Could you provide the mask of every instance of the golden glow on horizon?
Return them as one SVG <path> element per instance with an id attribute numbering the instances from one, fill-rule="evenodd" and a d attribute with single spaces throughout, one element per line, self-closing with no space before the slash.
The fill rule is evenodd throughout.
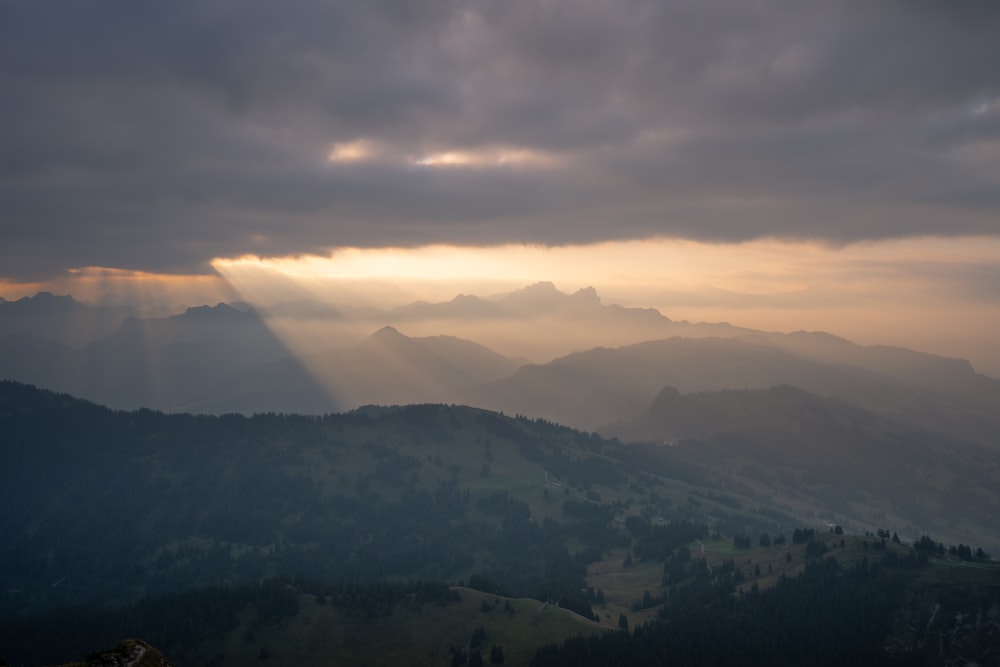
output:
<path id="1" fill-rule="evenodd" d="M 506 293 L 540 281 L 550 281 L 566 294 L 593 285 L 605 304 L 655 308 L 673 320 L 719 322 L 767 330 L 825 330 L 865 344 L 896 344 L 948 355 L 983 359 L 991 373 L 1000 376 L 1000 358 L 994 341 L 1000 328 L 1000 307 L 996 289 L 1000 266 L 1000 235 L 963 238 L 920 238 L 862 243 L 837 248 L 816 243 L 763 240 L 738 244 L 713 244 L 667 239 L 610 242 L 558 247 L 511 245 L 476 247 L 436 245 L 414 248 L 340 248 L 325 256 L 220 258 L 213 262 L 217 276 L 175 276 L 89 267 L 45 283 L 0 283 L 0 295 L 11 300 L 46 290 L 94 303 L 127 304 L 144 309 L 244 300 L 263 306 L 303 299 L 352 306 L 394 307 L 417 301 L 447 301 L 462 293 L 485 297 Z"/>
<path id="2" fill-rule="evenodd" d="M 925 238 L 866 243 L 834 248 L 814 243 L 765 240 L 736 244 L 712 244 L 675 240 L 620 241 L 560 247 L 517 245 L 474 247 L 435 245 L 412 248 L 341 248 L 325 256 L 312 255 L 278 258 L 246 257 L 214 260 L 213 266 L 224 276 L 261 270 L 297 281 L 408 281 L 414 284 L 447 284 L 449 289 L 470 292 L 463 284 L 509 283 L 515 288 L 546 279 L 567 291 L 591 285 L 621 291 L 631 287 L 646 290 L 653 287 L 696 290 L 715 289 L 755 295 L 782 294 L 823 286 L 836 286 L 839 291 L 871 291 L 873 278 L 899 283 L 922 279 L 921 273 L 903 270 L 914 265 L 989 263 L 1000 257 L 1000 237 L 980 237 L 962 239 Z"/>
<path id="3" fill-rule="evenodd" d="M 67 274 L 45 282 L 33 283 L 20 283 L 0 282 L 0 294 L 10 300 L 33 295 L 41 291 L 73 295 L 78 301 L 98 305 L 127 305 L 143 310 L 147 309 L 165 311 L 184 306 L 235 300 L 236 293 L 219 275 L 183 275 L 154 273 L 103 267 L 80 267 L 67 270 Z"/>
<path id="4" fill-rule="evenodd" d="M 989 282 L 1000 257 L 1000 236 L 961 238 L 920 238 L 862 243 L 837 248 L 817 243 L 763 240 L 737 244 L 713 244 L 666 239 L 555 247 L 511 245 L 486 247 L 430 246 L 416 248 L 338 249 L 323 257 L 217 259 L 212 266 L 247 300 L 262 303 L 299 298 L 389 308 L 418 300 L 447 301 L 461 293 L 483 296 L 508 292 L 539 281 L 552 281 L 560 291 L 569 293 L 593 285 L 605 304 L 655 308 L 672 319 L 699 322 L 725 321 L 751 328 L 780 331 L 823 330 L 866 344 L 894 344 L 946 355 L 972 358 L 980 369 L 1000 376 L 1000 359 L 995 348 L 995 332 L 1000 330 L 1000 306 Z"/>

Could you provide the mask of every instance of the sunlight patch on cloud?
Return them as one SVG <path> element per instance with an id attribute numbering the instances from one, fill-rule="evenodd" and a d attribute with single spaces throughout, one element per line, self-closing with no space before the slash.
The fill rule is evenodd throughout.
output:
<path id="1" fill-rule="evenodd" d="M 383 162 L 438 168 L 461 167 L 488 168 L 522 167 L 533 168 L 550 168 L 563 164 L 564 158 L 554 153 L 523 146 L 495 145 L 469 148 L 457 147 L 439 147 L 414 151 L 413 147 L 397 147 L 366 138 L 359 138 L 350 141 L 338 142 L 332 145 L 327 157 L 330 163 L 344 165 Z"/>
<path id="2" fill-rule="evenodd" d="M 522 166 L 538 168 L 555 167 L 562 163 L 562 159 L 553 153 L 520 147 L 488 147 L 490 148 L 446 150 L 428 153 L 414 160 L 416 165 L 435 167 L 491 167 Z"/>
<path id="3" fill-rule="evenodd" d="M 380 158 L 383 152 L 382 147 L 376 142 L 366 139 L 356 139 L 351 141 L 334 143 L 328 155 L 328 160 L 333 163 L 355 163 L 371 161 Z"/>
<path id="4" fill-rule="evenodd" d="M 1000 99 L 988 101 L 983 101 L 973 106 L 972 113 L 977 116 L 982 116 L 993 113 L 1000 113 Z"/>

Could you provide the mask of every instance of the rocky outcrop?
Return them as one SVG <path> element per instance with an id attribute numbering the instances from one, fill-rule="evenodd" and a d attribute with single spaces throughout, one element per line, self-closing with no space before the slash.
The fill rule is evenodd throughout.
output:
<path id="1" fill-rule="evenodd" d="M 173 667 L 172 663 L 165 658 L 158 650 L 144 641 L 137 639 L 127 639 L 120 642 L 111 650 L 89 655 L 84 661 L 66 664 L 60 667 Z"/>

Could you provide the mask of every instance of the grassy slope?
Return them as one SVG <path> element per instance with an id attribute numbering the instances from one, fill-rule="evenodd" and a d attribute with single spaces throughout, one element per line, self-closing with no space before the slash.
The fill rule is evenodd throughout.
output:
<path id="1" fill-rule="evenodd" d="M 491 645 L 502 645 L 507 665 L 527 665 L 538 647 L 584 633 L 593 633 L 618 628 L 619 613 L 627 616 L 630 628 L 654 618 L 659 608 L 634 611 L 630 605 L 648 590 L 654 595 L 662 592 L 662 563 L 635 561 L 630 567 L 623 566 L 624 548 L 589 566 L 588 584 L 605 592 L 606 604 L 593 606 L 601 621 L 597 624 L 565 610 L 530 599 L 509 599 L 461 587 L 462 602 L 443 605 L 400 602 L 389 615 L 371 619 L 328 605 L 320 605 L 314 596 L 301 594 L 299 614 L 270 625 L 258 621 L 254 609 L 244 610 L 239 627 L 225 636 L 203 643 L 190 655 L 178 657 L 182 664 L 210 664 L 221 667 L 250 664 L 287 665 L 449 665 L 452 645 L 466 651 L 473 632 L 482 626 L 488 639 L 478 647 L 487 664 Z M 729 539 L 708 539 L 688 545 L 696 559 L 703 554 L 709 567 L 717 568 L 731 558 L 746 577 L 741 589 L 747 591 L 755 582 L 762 591 L 776 584 L 782 576 L 795 577 L 807 563 L 806 544 L 794 544 L 735 548 Z M 1000 562 L 964 562 L 948 556 L 933 559 L 923 568 L 908 571 L 927 583 L 1000 585 Z M 884 554 L 871 546 L 875 539 L 863 536 L 822 534 L 816 536 L 830 547 L 826 555 L 847 564 L 866 558 L 875 563 Z M 889 543 L 886 548 L 903 558 L 910 553 L 910 547 Z M 754 577 L 754 570 L 759 564 L 762 575 Z M 266 661 L 260 659 L 261 650 L 266 649 Z M 253 629 L 253 642 L 247 638 Z"/>
<path id="2" fill-rule="evenodd" d="M 235 666 L 259 663 L 274 667 L 300 665 L 450 665 L 449 647 L 453 646 L 466 650 L 473 632 L 480 627 L 484 628 L 487 639 L 479 647 L 485 662 L 489 662 L 490 647 L 495 643 L 503 648 L 506 666 L 527 665 L 537 647 L 583 633 L 600 632 L 598 624 L 559 608 L 530 599 L 509 599 L 461 588 L 462 602 L 441 605 L 401 602 L 390 615 L 372 619 L 352 614 L 341 608 L 319 604 L 313 595 L 300 595 L 300 610 L 297 615 L 270 625 L 258 623 L 253 609 L 244 610 L 239 627 L 225 636 L 202 644 L 190 656 L 183 656 L 183 663 Z M 495 608 L 483 611 L 483 602 Z M 250 642 L 247 635 L 252 628 L 254 637 Z M 260 659 L 262 650 L 266 650 L 266 661 Z M 509 602 L 510 610 L 505 609 L 505 602 Z"/>

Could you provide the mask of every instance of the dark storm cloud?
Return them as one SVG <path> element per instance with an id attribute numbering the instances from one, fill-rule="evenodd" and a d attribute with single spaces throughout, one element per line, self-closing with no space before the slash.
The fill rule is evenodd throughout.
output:
<path id="1" fill-rule="evenodd" d="M 344 246 L 517 242 L 566 243 L 673 235 L 712 240 L 738 240 L 768 236 L 825 239 L 835 242 L 924 234 L 1000 233 L 1000 39 L 1000 5 L 993 2 L 738 2 L 385 0 L 366 2 L 208 0 L 197 2 L 26 0 L 0 4 L 0 275 L 25 278 L 85 264 L 159 271 L 203 270 L 210 258 L 248 253 L 277 255 Z M 500 147 L 532 149 L 552 159 L 541 166 L 436 167 L 415 165 L 414 159 L 445 151 L 491 151 Z M 332 146 L 361 139 L 378 148 L 376 160 L 335 163 L 326 160 Z"/>

